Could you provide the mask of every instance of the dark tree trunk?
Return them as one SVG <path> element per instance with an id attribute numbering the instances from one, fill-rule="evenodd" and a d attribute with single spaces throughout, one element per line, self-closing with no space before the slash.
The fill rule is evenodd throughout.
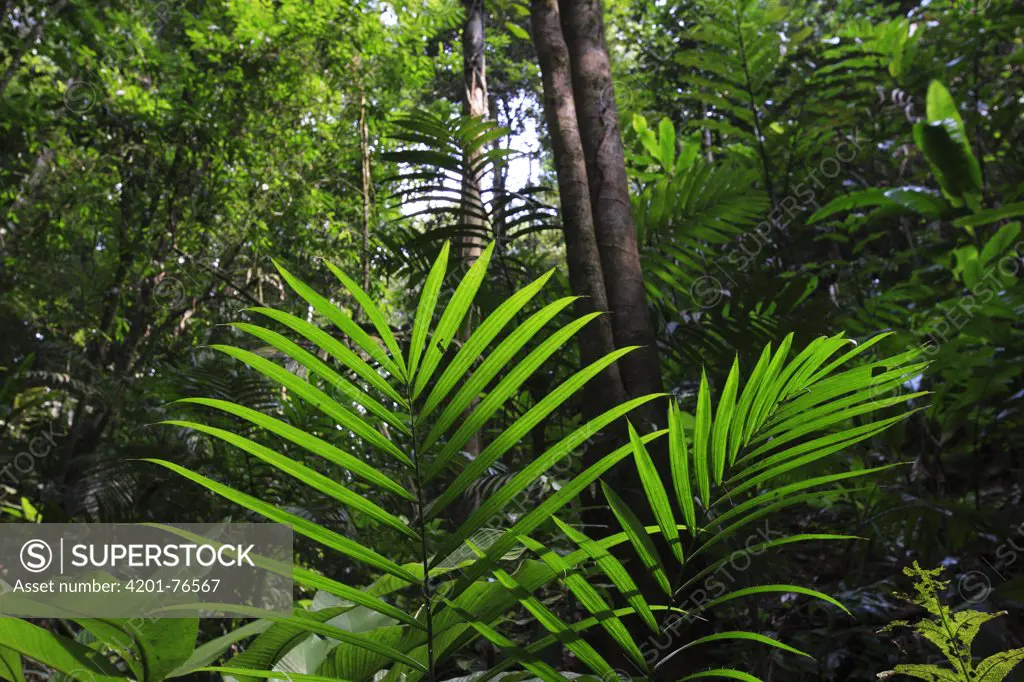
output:
<path id="1" fill-rule="evenodd" d="M 599 0 L 558 0 L 562 35 L 548 28 L 552 11 L 541 11 L 557 0 L 534 0 L 534 25 L 544 80 L 546 108 L 552 135 L 562 201 L 577 202 L 589 193 L 594 238 L 609 308 L 615 348 L 641 346 L 617 363 L 626 398 L 662 392 L 663 387 L 653 325 L 647 304 L 636 232 L 634 224 L 617 110 Z M 547 54 L 556 50 L 563 37 L 571 75 L 569 106 L 575 105 L 576 138 L 581 142 L 585 171 L 558 161 L 559 145 L 565 145 L 565 136 L 555 132 L 570 128 L 556 120 L 566 116 L 566 98 L 558 95 L 569 86 L 545 71 L 545 61 L 557 66 L 557 57 Z M 632 460 L 626 461 L 605 478 L 646 523 L 654 519 Z M 628 415 L 640 430 L 666 426 L 666 402 L 658 400 Z M 639 588 L 651 602 L 663 603 L 665 597 L 649 573 L 642 571 L 634 575 Z M 657 440 L 652 453 L 665 482 L 670 481 L 666 439 Z M 624 429 L 610 434 L 598 450 L 598 455 L 625 441 Z M 570 248 L 570 221 L 579 220 L 578 214 L 565 211 L 567 253 Z M 663 557 L 671 555 L 666 545 L 655 538 Z M 586 194 L 576 186 L 586 181 Z"/>
<path id="2" fill-rule="evenodd" d="M 543 80 L 545 117 L 551 139 L 559 187 L 561 214 L 572 293 L 585 297 L 577 303 L 579 313 L 609 310 L 609 294 L 616 285 L 609 278 L 595 225 L 599 223 L 591 193 L 594 183 L 587 180 L 591 173 L 580 128 L 569 53 L 559 15 L 558 0 L 532 0 L 532 29 Z M 623 378 L 626 368 L 621 360 L 595 379 L 583 407 L 585 416 L 591 418 L 625 401 L 629 395 Z M 621 346 L 615 334 L 614 323 L 617 312 L 596 318 L 579 336 L 581 361 L 589 363 Z M 606 478 L 642 517 L 650 516 L 635 467 L 629 459 Z M 609 535 L 618 525 L 601 494 L 594 490 L 584 497 L 585 510 L 582 517 L 589 534 Z M 628 440 L 623 423 L 593 438 L 583 456 L 583 466 L 588 466 Z M 651 599 L 659 599 L 658 589 L 651 575 L 643 573 L 635 576 L 638 586 Z M 612 643 L 602 641 L 602 633 L 594 633 L 602 649 L 614 650 Z M 631 418 L 653 421 L 655 412 L 651 409 L 649 415 L 632 414 Z M 624 660 L 617 663 L 629 667 Z"/>
<path id="3" fill-rule="evenodd" d="M 657 347 L 646 299 L 636 233 L 632 217 L 623 146 L 620 133 L 609 58 L 606 46 L 601 5 L 598 0 L 560 0 L 561 23 L 571 63 L 573 92 L 585 158 L 596 236 L 612 319 L 616 347 L 637 345 L 642 347 L 626 356 L 619 363 L 625 390 L 630 397 L 662 391 L 662 385 Z M 642 415 L 648 426 L 665 424 L 664 406 L 658 400 Z"/>
<path id="4" fill-rule="evenodd" d="M 596 238 L 583 145 L 581 140 L 572 88 L 569 56 L 559 20 L 557 0 L 532 0 L 533 35 L 542 73 L 545 115 L 552 145 L 558 181 L 562 220 L 571 288 L 574 293 L 583 297 L 576 303 L 578 315 L 609 310 L 605 281 Z M 586 417 L 591 418 L 625 400 L 626 394 L 618 365 L 611 365 L 595 381 L 595 400 L 585 400 Z M 615 349 L 611 315 L 603 315 L 589 324 L 579 337 L 582 363 L 589 364 Z"/>

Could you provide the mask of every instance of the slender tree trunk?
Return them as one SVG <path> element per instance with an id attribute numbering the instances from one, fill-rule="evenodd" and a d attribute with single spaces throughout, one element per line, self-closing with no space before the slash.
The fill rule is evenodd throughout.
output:
<path id="1" fill-rule="evenodd" d="M 487 118 L 488 113 L 488 97 L 486 79 L 485 44 L 485 11 L 484 0 L 463 0 L 466 14 L 462 37 L 465 98 L 465 114 L 471 117 Z M 484 208 L 480 174 L 473 169 L 479 159 L 481 150 L 473 146 L 466 155 L 461 197 L 462 203 L 462 224 L 459 228 L 464 231 L 460 249 L 464 268 L 470 267 L 480 255 L 487 226 L 486 213 Z M 465 446 L 465 450 L 472 455 L 480 454 L 482 447 L 481 437 L 478 432 L 472 436 Z M 463 340 L 468 339 L 474 326 L 475 311 L 471 309 L 468 313 L 461 334 Z M 467 416 L 476 408 L 476 401 L 467 409 Z"/>
<path id="2" fill-rule="evenodd" d="M 467 116 L 484 118 L 488 117 L 488 96 L 486 78 L 485 45 L 485 13 L 484 0 L 464 0 L 466 15 L 462 38 L 464 72 L 465 112 Z M 476 260 L 482 249 L 483 233 L 486 229 L 486 220 L 482 197 L 481 177 L 471 169 L 478 162 L 481 150 L 472 148 L 466 156 L 467 171 L 463 177 L 462 200 L 463 228 L 468 232 L 462 240 L 462 256 L 469 265 Z"/>
<path id="3" fill-rule="evenodd" d="M 370 280 L 370 240 L 372 205 L 372 178 L 369 135 L 367 116 L 367 101 L 364 87 L 360 83 L 360 104 L 359 127 L 361 167 L 362 221 L 362 288 L 368 292 Z"/>
<path id="4" fill-rule="evenodd" d="M 582 296 L 577 302 L 577 315 L 609 310 L 605 281 L 595 231 L 583 144 L 581 139 L 572 87 L 569 55 L 559 19 L 557 0 L 532 0 L 532 19 L 533 35 L 542 73 L 545 117 L 551 138 L 559 188 L 560 203 L 571 289 L 576 294 Z M 581 360 L 588 364 L 613 351 L 615 347 L 611 315 L 603 315 L 593 321 L 579 336 Z M 619 368 L 616 364 L 606 369 L 597 379 L 595 399 L 585 401 L 586 417 L 591 418 L 625 400 L 626 394 Z"/>
<path id="5" fill-rule="evenodd" d="M 652 323 L 647 305 L 636 233 L 632 217 L 623 146 L 619 126 L 609 59 L 605 38 L 600 0 L 560 0 L 561 23 L 571 63 L 573 92 L 585 159 L 597 243 L 611 312 L 614 337 L 617 348 L 635 345 L 642 347 L 625 356 L 619 363 L 625 390 L 630 397 L 662 391 L 659 359 Z M 641 416 L 648 426 L 665 423 L 664 406 L 656 400 Z"/>

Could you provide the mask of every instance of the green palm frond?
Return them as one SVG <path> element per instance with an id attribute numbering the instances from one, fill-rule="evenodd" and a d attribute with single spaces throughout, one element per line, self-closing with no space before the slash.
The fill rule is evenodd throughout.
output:
<path id="1" fill-rule="evenodd" d="M 403 148 L 385 155 L 385 159 L 399 165 L 400 172 L 390 180 L 399 186 L 392 198 L 403 207 L 403 217 L 395 235 L 384 241 L 393 254 L 396 266 L 393 271 L 411 274 L 424 272 L 430 258 L 426 256 L 442 242 L 451 241 L 454 253 L 463 253 L 464 248 L 495 240 L 505 244 L 541 231 L 558 229 L 556 210 L 549 203 L 550 189 L 532 185 L 515 191 L 495 186 L 490 180 L 506 172 L 507 164 L 520 153 L 498 145 L 510 132 L 493 122 L 469 117 L 442 118 L 427 112 L 414 112 L 393 121 L 397 131 L 393 136 Z M 470 180 L 480 187 L 479 195 L 463 190 Z"/>
<path id="2" fill-rule="evenodd" d="M 691 619 L 734 600 L 775 593 L 802 594 L 846 611 L 842 604 L 830 596 L 799 585 L 765 584 L 740 587 L 686 609 L 687 589 L 728 562 L 737 534 L 782 508 L 818 501 L 823 495 L 835 494 L 835 485 L 880 473 L 898 464 L 822 474 L 816 464 L 887 429 L 914 411 L 891 411 L 926 395 L 925 391 L 892 395 L 900 386 L 926 368 L 919 349 L 851 366 L 886 335 L 877 337 L 843 352 L 853 342 L 841 336 L 817 338 L 798 353 L 792 351 L 792 334 L 776 349 L 766 345 L 759 361 L 744 381 L 737 358 L 715 401 L 706 375 L 701 379 L 693 420 L 686 420 L 676 404 L 669 406 L 668 449 L 671 484 L 662 481 L 649 448 L 653 438 L 641 436 L 629 425 L 631 449 L 654 526 L 643 526 L 635 504 L 625 504 L 609 486 L 603 485 L 608 502 L 623 532 L 596 541 L 556 519 L 563 532 L 582 551 L 560 559 L 563 581 L 572 592 L 570 568 L 583 571 L 587 562 L 628 599 L 634 613 L 651 615 L 651 610 L 611 548 L 630 544 L 640 564 L 671 597 L 670 607 L 682 607 Z M 743 550 L 750 554 L 795 543 L 857 539 L 847 535 L 806 533 L 772 538 Z M 683 645 L 683 649 L 731 638 L 755 641 L 799 655 L 807 654 L 753 632 L 734 631 L 706 636 Z M 607 630 L 607 611 L 586 594 L 579 599 Z M 679 584 L 668 584 L 682 569 L 687 578 Z M 754 679 L 745 673 L 735 671 L 734 679 Z M 540 553 L 544 549 L 532 541 L 526 545 Z M 658 660 L 656 668 L 664 665 L 670 656 Z M 669 551 L 659 550 L 656 536 Z"/>
<path id="3" fill-rule="evenodd" d="M 654 131 L 642 116 L 634 116 L 633 126 L 642 154 L 631 154 L 632 173 L 641 189 L 633 195 L 633 212 L 641 242 L 641 258 L 646 292 L 659 322 L 666 376 L 686 376 L 691 368 L 704 363 L 716 369 L 733 361 L 726 349 L 756 349 L 769 342 L 779 342 L 786 332 L 803 325 L 801 337 L 809 339 L 824 331 L 806 323 L 818 317 L 801 310 L 798 316 L 792 313 L 806 301 L 817 285 L 817 279 L 798 276 L 779 277 L 777 272 L 760 270 L 768 232 L 775 229 L 768 221 L 772 201 L 760 184 L 759 173 L 749 158 L 734 154 L 713 165 L 700 154 L 700 142 L 691 135 L 678 142 L 674 124 L 664 118 Z"/>
<path id="4" fill-rule="evenodd" d="M 442 560 L 486 530 L 494 516 L 599 430 L 657 396 L 635 399 L 575 429 L 518 472 L 503 479 L 456 530 L 439 538 L 427 535 L 427 523 L 482 479 L 530 430 L 579 391 L 605 367 L 632 349 L 621 349 L 576 372 L 504 426 L 502 432 L 450 479 L 447 473 L 468 439 L 482 430 L 516 396 L 524 382 L 586 327 L 593 316 L 585 316 L 548 333 L 547 324 L 574 299 L 562 299 L 523 319 L 520 314 L 540 292 L 549 274 L 505 300 L 457 346 L 453 342 L 471 307 L 490 263 L 493 245 L 486 248 L 449 297 L 441 301 L 441 283 L 447 273 L 449 247 L 446 243 L 426 278 L 410 334 L 402 343 L 393 335 L 383 311 L 345 273 L 331 267 L 339 281 L 362 306 L 378 337 L 374 338 L 337 306 L 279 265 L 283 279 L 334 331 L 281 311 L 261 308 L 251 311 L 282 328 L 282 333 L 252 322 L 233 325 L 289 361 L 292 372 L 270 356 L 223 344 L 213 349 L 239 361 L 284 391 L 288 402 L 306 403 L 342 430 L 334 433 L 309 434 L 279 417 L 222 399 L 187 398 L 192 413 L 217 417 L 216 426 L 198 417 L 166 420 L 168 425 L 191 429 L 238 448 L 277 473 L 381 529 L 401 536 L 417 562 L 402 564 L 360 541 L 268 500 L 257 498 L 211 476 L 162 459 L 153 461 L 267 520 L 290 524 L 298 534 L 393 582 L 395 589 L 417 588 L 411 610 L 385 600 L 379 590 L 362 591 L 296 566 L 294 581 L 391 620 L 387 636 L 348 633 L 304 610 L 286 623 L 296 630 L 286 645 L 316 637 L 340 641 L 339 649 L 377 662 L 365 670 L 402 670 L 415 677 L 434 671 L 438 662 L 474 636 L 494 636 L 493 622 L 516 603 L 535 610 L 536 602 L 520 593 L 510 598 L 502 588 L 532 590 L 553 578 L 556 560 L 546 553 L 522 575 L 500 571 L 498 584 L 472 580 L 455 590 L 453 581 L 466 580 L 467 572 L 444 566 Z M 265 632 L 250 651 L 274 650 L 268 659 L 247 652 L 229 666 L 248 671 L 275 663 L 288 646 L 269 646 L 281 636 L 277 627 Z M 488 547 L 489 561 L 499 560 L 524 533 L 511 530 Z M 570 485 L 544 501 L 561 508 L 584 487 Z M 596 595 L 575 581 L 577 591 L 593 600 Z M 565 627 L 546 617 L 555 632 L 566 633 Z M 619 460 L 629 453 L 624 447 L 615 455 Z M 599 656 L 591 661 L 603 672 Z M 340 652 L 330 658 L 338 665 Z"/>

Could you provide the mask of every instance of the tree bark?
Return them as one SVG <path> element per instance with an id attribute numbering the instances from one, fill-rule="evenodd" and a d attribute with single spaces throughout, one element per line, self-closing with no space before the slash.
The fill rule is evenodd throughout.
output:
<path id="1" fill-rule="evenodd" d="M 561 214 L 572 293 L 583 296 L 577 303 L 579 313 L 610 310 L 608 293 L 613 284 L 607 279 L 595 226 L 599 219 L 594 213 L 587 161 L 572 84 L 571 62 L 559 15 L 558 0 L 532 0 L 532 29 L 543 81 L 545 115 L 551 140 L 559 187 Z M 582 408 L 588 420 L 626 401 L 628 394 L 623 375 L 623 365 L 621 360 L 596 377 Z M 614 350 L 617 346 L 612 315 L 597 317 L 579 336 L 581 360 L 588 364 Z M 626 429 L 621 421 L 593 438 L 583 455 L 583 466 L 588 466 L 627 441 Z M 641 511 L 648 508 L 636 470 L 631 463 L 622 463 L 608 480 L 614 480 L 614 488 Z M 602 496 L 595 489 L 586 498 L 583 520 L 588 527 L 600 528 L 607 534 L 618 525 Z M 642 591 L 653 597 L 658 589 L 650 575 L 642 574 L 636 577 Z M 637 410 L 630 417 L 651 420 L 654 415 L 639 415 Z"/>
<path id="2" fill-rule="evenodd" d="M 533 0 L 535 37 L 544 80 L 545 106 L 552 134 L 565 224 L 567 256 L 573 277 L 572 230 L 583 227 L 588 213 L 593 224 L 586 245 L 575 249 L 587 249 L 580 263 L 586 265 L 587 284 L 572 282 L 574 293 L 584 293 L 597 272 L 607 298 L 613 347 L 641 346 L 617 362 L 620 391 L 614 402 L 662 391 L 659 359 L 647 303 L 627 181 L 624 152 L 619 128 L 599 0 Z M 635 466 L 625 462 L 606 479 L 645 522 L 654 521 Z M 666 404 L 659 399 L 631 412 L 629 417 L 643 432 L 666 424 Z M 584 463 L 627 441 L 624 425 L 619 425 L 584 455 Z M 603 525 L 609 533 L 619 525 L 609 515 L 603 499 L 591 498 L 588 505 L 599 511 L 584 514 L 587 524 Z M 635 575 L 639 590 L 650 599 L 659 599 L 660 590 L 650 573 L 642 571 Z M 664 480 L 670 480 L 664 439 L 654 445 L 656 462 Z M 544 65 L 547 60 L 556 67 L 559 42 L 564 46 L 569 67 L 561 66 L 558 76 Z M 579 143 L 579 150 L 561 149 L 565 162 L 559 161 L 559 148 L 574 137 Z M 593 339 L 603 332 L 592 329 L 585 332 Z M 608 343 L 602 334 L 600 344 Z"/>
<path id="3" fill-rule="evenodd" d="M 365 89 L 360 82 L 360 102 L 359 125 L 361 169 L 362 219 L 362 242 L 361 246 L 362 274 L 362 286 L 365 292 L 369 290 L 370 280 L 370 240 L 372 205 L 372 177 L 368 123 L 367 118 L 367 103 Z"/>
<path id="4" fill-rule="evenodd" d="M 638 244 L 632 217 L 623 145 L 619 128 L 610 64 L 605 38 L 600 0 L 559 0 L 561 24 L 569 54 L 578 124 L 583 146 L 596 236 L 612 320 L 615 343 L 618 348 L 635 345 L 642 347 L 620 359 L 620 370 L 627 395 L 633 397 L 662 391 L 659 357 L 644 288 Z M 642 412 L 647 427 L 665 424 L 665 410 L 659 400 Z"/>
<path id="5" fill-rule="evenodd" d="M 488 96 L 486 78 L 485 43 L 485 13 L 484 0 L 464 0 L 466 16 L 462 37 L 465 99 L 465 112 L 467 116 L 483 118 L 488 117 Z M 480 158 L 480 150 L 473 146 L 468 152 L 465 159 L 466 171 L 463 177 L 462 198 L 462 228 L 466 233 L 462 240 L 461 253 L 468 266 L 475 262 L 481 251 L 486 227 L 485 211 L 483 206 L 481 180 L 478 172 L 474 172 L 473 168 Z"/>
<path id="6" fill-rule="evenodd" d="M 486 79 L 485 44 L 485 13 L 484 0 L 463 0 L 466 14 L 462 37 L 465 98 L 465 112 L 467 116 L 485 118 L 488 114 L 488 97 Z M 478 258 L 481 252 L 487 227 L 486 212 L 484 208 L 480 174 L 474 168 L 479 159 L 481 150 L 473 145 L 466 153 L 464 163 L 466 169 L 463 175 L 461 197 L 462 206 L 460 231 L 462 235 L 460 250 L 464 269 L 468 269 Z M 482 452 L 481 434 L 475 433 L 466 444 L 464 449 L 473 456 Z M 460 332 L 463 340 L 469 339 L 474 325 L 475 312 L 472 308 L 467 313 L 466 320 Z M 472 413 L 477 404 L 475 400 L 467 410 L 466 416 Z"/>
<path id="7" fill-rule="evenodd" d="M 609 308 L 604 276 L 595 231 L 583 144 L 581 139 L 572 87 L 569 55 L 559 19 L 557 0 L 533 0 L 531 9 L 533 36 L 542 74 L 545 116 L 551 140 L 558 182 L 562 221 L 571 289 L 574 293 L 583 297 L 576 302 L 577 314 L 582 315 L 597 311 L 608 312 Z M 578 337 L 582 362 L 588 364 L 613 351 L 615 347 L 611 315 L 602 315 L 593 321 Z M 625 400 L 626 394 L 619 368 L 616 364 L 607 368 L 596 380 L 595 399 L 584 401 L 586 416 L 592 418 Z"/>

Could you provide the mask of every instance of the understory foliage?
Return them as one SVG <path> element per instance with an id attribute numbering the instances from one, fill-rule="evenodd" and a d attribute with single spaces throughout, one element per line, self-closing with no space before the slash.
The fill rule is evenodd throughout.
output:
<path id="1" fill-rule="evenodd" d="M 915 561 L 913 566 L 904 568 L 904 574 L 914 580 L 914 594 L 896 594 L 898 598 L 908 601 L 926 610 L 929 615 L 915 623 L 894 621 L 881 631 L 886 632 L 899 628 L 908 628 L 939 649 L 948 662 L 948 666 L 928 664 L 899 664 L 892 670 L 879 673 L 878 679 L 886 679 L 903 676 L 934 682 L 1002 682 L 1017 664 L 1024 660 L 1024 648 L 998 652 L 977 662 L 972 652 L 972 644 L 981 627 L 990 620 L 1006 615 L 1006 612 L 989 613 L 968 609 L 954 612 L 940 600 L 950 582 L 937 579 L 942 575 L 943 569 L 923 569 Z"/>
<path id="2" fill-rule="evenodd" d="M 261 325 L 241 321 L 232 325 L 261 344 L 259 353 L 232 345 L 214 346 L 329 417 L 351 442 L 295 428 L 277 417 L 217 398 L 185 397 L 180 404 L 237 417 L 234 431 L 185 418 L 166 421 L 167 425 L 195 430 L 233 445 L 366 520 L 378 535 L 394 533 L 406 538 L 414 562 L 385 554 L 297 514 L 170 461 L 155 462 L 270 521 L 289 524 L 297 533 L 383 576 L 365 590 L 295 565 L 294 581 L 317 592 L 310 607 L 269 628 L 218 671 L 239 678 L 259 678 L 274 669 L 362 682 L 376 676 L 437 679 L 449 659 L 480 636 L 508 655 L 487 676 L 518 666 L 546 680 L 567 679 L 543 657 L 547 647 L 561 643 L 592 673 L 604 679 L 616 670 L 585 636 L 590 628 L 602 627 L 629 659 L 637 677 L 648 677 L 685 649 L 735 638 L 807 657 L 806 653 L 757 632 L 730 631 L 694 639 L 653 660 L 638 631 L 660 636 L 666 623 L 696 619 L 726 603 L 779 593 L 807 596 L 846 612 L 840 601 L 806 586 L 750 583 L 702 603 L 687 604 L 687 588 L 730 560 L 729 549 L 754 525 L 785 508 L 836 494 L 836 485 L 884 471 L 890 465 L 815 476 L 815 464 L 904 420 L 906 411 L 851 427 L 850 420 L 902 405 L 921 393 L 883 397 L 924 367 L 915 350 L 901 356 L 847 367 L 882 337 L 857 345 L 842 337 L 820 338 L 796 352 L 788 336 L 776 350 L 769 345 L 745 378 L 737 361 L 716 401 L 704 377 L 690 425 L 672 400 L 666 430 L 641 435 L 627 422 L 630 441 L 579 472 L 573 470 L 553 492 L 505 527 L 496 526 L 510 504 L 596 435 L 659 395 L 633 399 L 577 427 L 494 491 L 455 529 L 436 524 L 440 514 L 550 413 L 631 348 L 616 351 L 568 377 L 510 424 L 475 457 L 465 459 L 460 450 L 547 360 L 598 314 L 587 315 L 548 333 L 548 323 L 573 297 L 558 299 L 518 322 L 518 314 L 541 292 L 550 272 L 503 302 L 457 347 L 452 345 L 488 269 L 493 243 L 462 278 L 448 301 L 438 300 L 449 259 L 446 244 L 423 284 L 413 326 L 404 345 L 395 336 L 383 312 L 350 276 L 331 264 L 326 265 L 360 305 L 381 341 L 279 264 L 280 275 L 346 342 L 311 322 L 268 307 L 249 312 L 290 332 L 296 340 Z M 584 488 L 599 482 L 622 532 L 594 538 L 578 528 L 572 504 Z M 624 460 L 637 470 L 656 525 L 648 527 L 600 477 Z M 548 632 L 523 647 L 500 632 L 501 621 L 518 604 Z M 560 583 L 588 617 L 566 623 L 535 594 L 550 583 Z M 857 540 L 848 534 L 804 533 L 771 538 L 743 550 L 754 555 L 792 543 Z M 671 497 L 647 448 L 667 439 Z M 636 570 L 648 572 L 663 593 L 656 602 L 637 589 Z M 377 467 L 351 455 L 357 440 L 385 456 Z M 39 651 L 7 636 L 3 645 L 35 658 Z M 58 653 L 73 643 L 45 632 L 49 652 Z M 633 548 L 628 570 L 614 551 L 622 544 Z M 604 596 L 591 582 L 598 574 L 612 586 Z M 288 447 L 275 449 L 258 441 L 277 435 Z M 39 659 L 60 671 L 67 668 L 60 656 Z M 751 679 L 745 672 L 722 668 L 713 674 Z M 655 547 L 658 536 L 670 553 Z"/>

